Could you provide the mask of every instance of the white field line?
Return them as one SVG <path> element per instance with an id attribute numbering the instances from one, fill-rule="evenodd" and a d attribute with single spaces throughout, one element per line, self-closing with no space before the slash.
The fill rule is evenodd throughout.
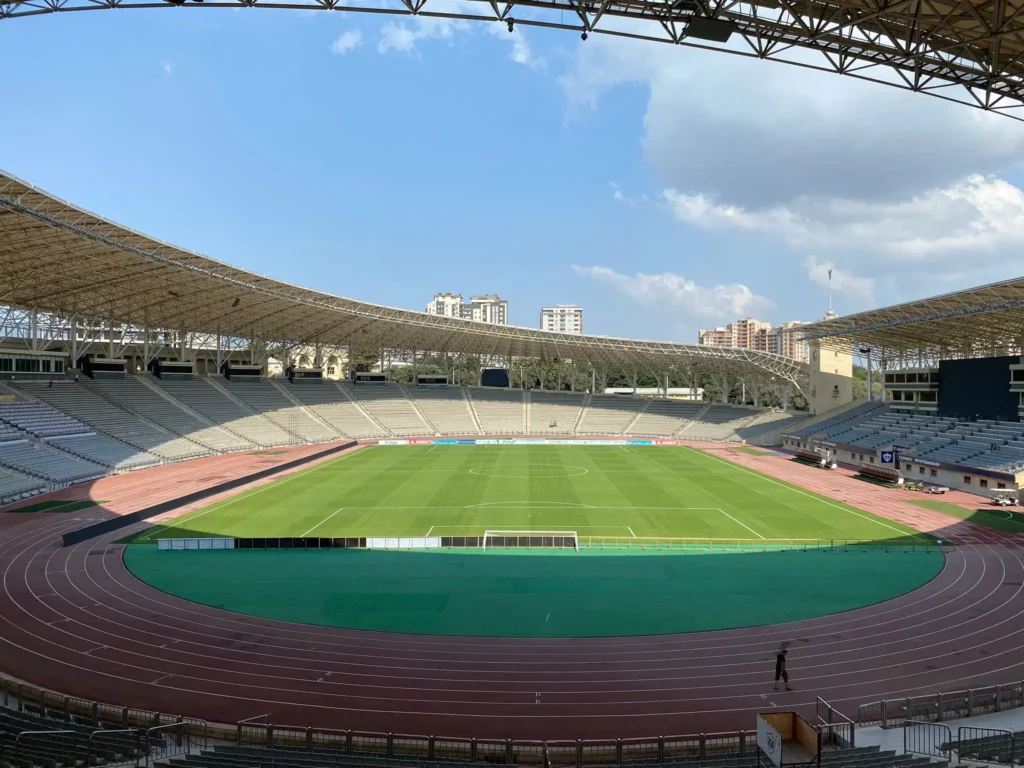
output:
<path id="1" fill-rule="evenodd" d="M 673 507 L 651 506 L 595 506 L 589 505 L 567 506 L 549 506 L 550 502 L 538 502 L 534 505 L 523 502 L 524 506 L 496 506 L 475 504 L 471 505 L 449 506 L 444 505 L 430 506 L 350 506 L 345 508 L 351 510 L 376 510 L 380 511 L 395 510 L 448 510 L 457 509 L 461 510 L 486 508 L 490 510 L 501 511 L 506 509 L 517 510 L 547 510 L 556 511 L 582 509 L 605 510 L 640 510 L 673 511 L 712 511 L 721 512 L 720 508 L 714 507 Z"/>
<path id="2" fill-rule="evenodd" d="M 426 533 L 424 538 L 425 538 L 429 537 L 435 526 L 431 526 Z"/>
<path id="3" fill-rule="evenodd" d="M 157 524 L 153 531 L 139 540 L 148 540 L 155 534 L 193 520 L 211 512 L 219 510 L 242 499 L 247 499 L 259 493 L 272 487 L 278 487 L 292 480 L 338 462 L 355 454 L 360 451 L 353 451 L 337 458 L 291 475 L 280 481 L 272 481 L 251 492 L 244 492 L 235 497 L 193 516 L 188 515 L 167 525 Z"/>
<path id="4" fill-rule="evenodd" d="M 575 528 L 580 530 L 613 528 L 614 529 L 620 529 L 629 526 L 619 525 L 591 525 L 575 526 Z M 481 527 L 477 525 L 456 525 L 435 525 L 431 526 L 430 531 L 437 529 L 468 529 Z M 552 528 L 538 528 L 536 529 L 523 529 L 523 532 L 550 532 Z M 503 529 L 488 525 L 484 527 L 486 531 L 494 532 L 509 529 Z"/>
<path id="5" fill-rule="evenodd" d="M 325 523 L 336 515 L 345 508 L 341 507 L 334 512 L 330 515 L 322 520 L 307 531 L 300 536 L 304 537 Z"/>
<path id="6" fill-rule="evenodd" d="M 723 510 L 719 508 L 719 512 L 743 527 L 761 539 L 765 541 L 765 537 L 763 536 L 751 527 L 745 524 L 733 516 Z"/>
<path id="7" fill-rule="evenodd" d="M 633 538 L 637 538 L 631 527 L 627 525 L 628 526 L 626 526 L 630 533 Z"/>
<path id="8" fill-rule="evenodd" d="M 685 446 L 695 452 L 711 458 L 741 470 L 755 477 L 783 487 L 819 502 L 890 529 L 897 532 L 902 536 L 907 536 L 906 532 L 879 520 L 865 515 L 809 493 L 795 486 L 790 485 L 767 476 L 757 473 L 739 465 L 734 465 L 727 461 L 711 454 L 703 452 L 689 446 Z M 916 541 L 921 539 L 916 536 L 909 536 Z"/>

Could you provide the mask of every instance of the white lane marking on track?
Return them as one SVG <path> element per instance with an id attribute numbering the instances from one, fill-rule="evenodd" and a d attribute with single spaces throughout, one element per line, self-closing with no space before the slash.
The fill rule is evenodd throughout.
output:
<path id="1" fill-rule="evenodd" d="M 6 570 L 4 574 L 5 582 L 5 589 L 6 587 Z M 104 560 L 103 564 L 104 568 L 105 571 L 106 562 Z M 1018 565 L 1020 562 L 1020 558 L 1018 558 Z M 37 652 L 37 655 L 41 655 L 42 656 L 44 654 L 38 654 Z M 108 570 L 108 574 L 110 578 L 110 574 Z M 1006 622 L 1000 622 L 1000 624 L 1004 623 Z M 14 646 L 17 647 L 23 647 L 21 646 Z M 960 678 L 963 679 L 969 679 L 967 678 Z M 215 692 L 213 695 L 217 695 Z M 329 708 L 332 709 L 336 709 L 334 708 Z M 984 571 L 984 567 L 983 565 L 983 569 Z M 1009 668 L 1007 669 L 1011 669 L 1013 668 Z M 1000 562 L 1002 562 L 1001 559 Z M 75 665 L 70 665 L 73 666 Z M 98 673 L 101 674 L 103 673 Z M 114 677 L 116 676 L 111 676 Z M 124 678 L 119 678 L 122 679 Z M 1014 634 L 1016 634 L 1015 632 Z M 67 664 L 66 662 L 65 664 Z M 845 700 L 844 698 L 843 700 Z M 687 712 L 686 714 L 688 714 Z M 1004 564 L 1005 566 L 1005 563 Z"/>
<path id="2" fill-rule="evenodd" d="M 733 516 L 723 510 L 719 508 L 718 511 L 727 517 L 743 527 L 761 539 L 765 541 L 765 537 L 763 536 L 751 527 L 745 524 Z"/>
<path id="3" fill-rule="evenodd" d="M 156 685 L 160 683 L 168 678 L 172 677 L 175 675 L 168 673 L 151 682 L 150 685 Z"/>
<path id="4" fill-rule="evenodd" d="M 689 446 L 685 446 L 694 452 L 712 458 L 729 466 L 737 468 L 753 476 L 780 486 L 788 488 L 799 494 L 803 495 L 861 518 L 898 532 L 903 536 L 907 536 L 906 532 L 885 523 L 878 519 L 872 518 L 807 492 L 792 484 L 785 483 L 768 476 L 750 470 L 740 465 L 734 464 L 721 458 Z M 911 536 L 907 538 L 920 539 L 916 536 Z"/>
<path id="5" fill-rule="evenodd" d="M 325 523 L 336 515 L 345 508 L 341 507 L 336 510 L 330 515 L 322 520 L 307 531 L 301 535 L 304 537 Z"/>
<path id="6" fill-rule="evenodd" d="M 252 492 L 244 492 L 220 505 L 212 507 L 198 514 L 191 516 L 187 515 L 181 519 L 166 525 L 158 524 L 151 533 L 139 540 L 147 540 L 157 533 L 184 523 L 189 522 L 213 511 L 219 510 L 244 498 L 249 498 L 267 489 L 279 487 L 293 479 L 313 472 L 326 466 L 335 464 L 342 460 L 360 452 L 352 451 L 335 459 L 324 462 L 308 469 L 289 476 L 279 481 L 272 481 Z"/>

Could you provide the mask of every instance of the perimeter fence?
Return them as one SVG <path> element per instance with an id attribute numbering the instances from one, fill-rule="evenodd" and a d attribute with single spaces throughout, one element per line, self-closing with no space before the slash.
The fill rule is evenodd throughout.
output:
<path id="1" fill-rule="evenodd" d="M 0 764 L 15 764 L 41 755 L 47 760 L 66 765 L 101 760 L 110 763 L 148 765 L 154 761 L 196 753 L 208 747 L 211 730 L 206 720 L 107 704 L 55 693 L 0 676 L 0 703 L 7 711 L 3 715 L 5 731 L 13 736 L 13 740 L 0 740 Z"/>
<path id="2" fill-rule="evenodd" d="M 1024 707 L 1024 681 L 1008 684 L 990 686 L 878 701 L 861 705 L 858 710 L 857 725 L 862 726 L 880 725 L 884 728 L 901 727 L 908 721 L 919 722 L 943 722 Z"/>
<path id="3" fill-rule="evenodd" d="M 576 534 L 579 550 L 696 552 L 701 551 L 744 552 L 814 551 L 909 552 L 946 552 L 955 549 L 955 543 L 930 539 L 903 538 L 891 540 L 821 539 L 760 539 L 640 537 L 632 536 L 591 536 Z M 363 537 L 329 538 L 313 537 L 225 538 L 162 538 L 155 541 L 163 551 L 192 551 L 307 549 L 372 549 L 395 550 L 440 549 L 483 549 L 485 536 L 394 537 Z M 574 537 L 538 534 L 498 535 L 492 533 L 487 538 L 487 548 L 558 549 L 572 546 L 566 542 Z"/>

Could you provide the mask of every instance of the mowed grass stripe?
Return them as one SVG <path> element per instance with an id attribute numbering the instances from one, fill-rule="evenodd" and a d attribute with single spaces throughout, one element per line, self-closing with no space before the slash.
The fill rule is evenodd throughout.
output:
<path id="1" fill-rule="evenodd" d="M 428 529 L 448 535 L 479 534 L 487 529 L 544 530 L 579 530 L 581 534 L 650 537 L 741 539 L 888 539 L 919 536 L 918 532 L 690 448 L 640 447 L 625 452 L 614 446 L 386 446 L 363 449 L 220 502 L 141 535 L 150 539 L 169 537 L 298 537 L 311 530 L 321 537 L 368 536 L 423 536 Z"/>

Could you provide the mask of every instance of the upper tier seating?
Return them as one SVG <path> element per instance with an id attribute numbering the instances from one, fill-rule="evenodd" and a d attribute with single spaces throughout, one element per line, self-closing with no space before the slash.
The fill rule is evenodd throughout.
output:
<path id="1" fill-rule="evenodd" d="M 159 457 L 102 435 L 92 433 L 83 435 L 74 435 L 50 439 L 46 442 L 65 452 L 116 470 L 128 470 L 152 466 L 160 463 Z"/>
<path id="2" fill-rule="evenodd" d="M 584 403 L 584 395 L 573 393 L 547 392 L 540 390 L 531 390 L 530 395 L 529 414 L 531 434 L 545 433 L 562 434 L 572 433 Z"/>
<path id="3" fill-rule="evenodd" d="M 881 401 L 873 401 L 863 403 L 848 409 L 842 413 L 835 416 L 804 427 L 799 427 L 791 433 L 794 437 L 814 437 L 832 441 L 835 435 L 849 428 L 850 424 L 877 411 L 887 411 L 886 406 Z"/>
<path id="4" fill-rule="evenodd" d="M 619 435 L 644 405 L 646 401 L 634 397 L 613 395 L 593 395 L 590 400 L 577 431 L 580 434 L 607 435 Z"/>
<path id="5" fill-rule="evenodd" d="M 822 440 L 874 451 L 898 445 L 905 449 L 903 457 L 911 461 L 914 457 L 970 468 L 987 469 L 1012 473 L 1024 469 L 1024 423 L 985 420 L 976 422 L 962 422 L 950 417 L 897 413 L 886 404 L 876 402 L 862 404 L 831 420 L 795 430 L 794 436 Z"/>
<path id="6" fill-rule="evenodd" d="M 761 415 L 762 411 L 725 405 L 711 405 L 698 419 L 683 432 L 681 436 L 689 439 L 710 440 L 724 440 L 735 439 L 736 431 L 748 425 Z"/>
<path id="7" fill-rule="evenodd" d="M 0 403 L 0 422 L 11 425 L 39 437 L 43 438 L 67 435 L 87 433 L 91 431 L 89 427 L 77 420 L 46 405 L 26 399 L 15 394 L 16 401 L 12 403 Z M 6 390 L 2 394 L 13 393 L 13 390 Z"/>
<path id="8" fill-rule="evenodd" d="M 0 464 L 26 474 L 60 484 L 98 477 L 106 474 L 105 468 L 80 459 L 44 445 L 27 441 L 0 443 Z"/>
<path id="9" fill-rule="evenodd" d="M 170 399 L 162 395 L 134 376 L 127 376 L 123 379 L 107 379 L 91 381 L 89 385 L 105 397 L 170 431 L 184 436 L 211 449 L 222 452 L 249 449 L 252 444 L 225 430 L 212 427 Z"/>
<path id="10" fill-rule="evenodd" d="M 24 440 L 27 438 L 26 433 L 19 429 L 15 426 L 6 422 L 0 421 L 0 443 Z"/>
<path id="11" fill-rule="evenodd" d="M 667 437 L 672 436 L 701 413 L 706 407 L 705 403 L 698 401 L 675 400 L 669 399 L 653 399 L 648 403 L 646 408 L 628 430 L 628 434 L 638 436 Z"/>
<path id="12" fill-rule="evenodd" d="M 27 393 L 117 439 L 166 459 L 174 461 L 206 455 L 210 452 L 199 445 L 152 426 L 133 414 L 116 406 L 81 384 L 63 381 L 57 382 L 51 387 L 45 382 L 19 381 L 16 386 Z"/>
<path id="13" fill-rule="evenodd" d="M 346 381 L 338 383 L 350 398 L 356 402 L 379 423 L 393 434 L 404 436 L 433 434 L 435 430 L 421 419 L 400 386 L 395 384 L 377 385 L 357 385 Z"/>
<path id="14" fill-rule="evenodd" d="M 522 391 L 517 389 L 503 389 L 479 387 L 467 388 L 473 407 L 484 433 L 495 434 L 523 434 L 525 430 L 525 406 Z"/>
<path id="15" fill-rule="evenodd" d="M 479 433 L 462 388 L 444 389 L 418 388 L 409 384 L 408 390 L 419 408 L 430 422 L 443 434 L 452 435 L 471 435 Z"/>
<path id="16" fill-rule="evenodd" d="M 324 381 L 320 383 L 301 383 L 290 386 L 289 392 L 304 405 L 344 436 L 358 439 L 386 437 L 389 433 L 367 416 L 340 391 L 334 382 Z"/>
<path id="17" fill-rule="evenodd" d="M 252 381 L 222 380 L 221 384 L 236 398 L 254 411 L 264 416 L 303 440 L 311 442 L 321 442 L 337 440 L 343 436 L 306 412 L 303 408 L 293 402 L 274 382 L 267 380 Z"/>
<path id="18" fill-rule="evenodd" d="M 771 438 L 770 443 L 778 443 L 780 435 L 797 428 L 806 420 L 806 416 L 792 414 L 784 411 L 765 412 L 746 426 L 736 427 L 736 434 L 742 439 L 750 443 L 762 444 L 766 438 Z"/>
<path id="19" fill-rule="evenodd" d="M 210 421 L 261 447 L 271 447 L 298 444 L 302 442 L 297 436 L 285 431 L 268 419 L 252 413 L 208 381 L 200 378 L 191 380 L 153 380 L 162 388 L 175 398 Z"/>

